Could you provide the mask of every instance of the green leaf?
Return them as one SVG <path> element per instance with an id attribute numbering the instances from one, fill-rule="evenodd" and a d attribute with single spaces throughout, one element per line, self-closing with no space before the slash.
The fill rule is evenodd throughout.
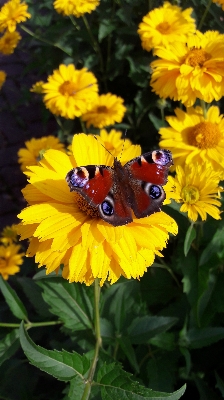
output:
<path id="1" fill-rule="evenodd" d="M 62 381 L 68 381 L 72 379 L 78 375 L 84 382 L 87 373 L 89 368 L 89 360 L 84 356 L 82 356 L 75 352 L 71 353 L 65 351 L 47 350 L 35 344 L 31 339 L 24 328 L 23 321 L 20 326 L 20 342 L 23 350 L 30 362 L 32 364 L 41 370 L 49 374 Z"/>
<path id="2" fill-rule="evenodd" d="M 98 39 L 100 43 L 105 37 L 106 37 L 114 30 L 116 29 L 116 24 L 111 23 L 111 21 L 106 19 L 101 19 L 100 22 L 99 26 Z"/>
<path id="3" fill-rule="evenodd" d="M 224 397 L 224 382 L 215 371 L 216 382 L 216 386 L 220 391 L 222 395 L 223 399 Z"/>
<path id="4" fill-rule="evenodd" d="M 0 365 L 6 360 L 13 356 L 20 346 L 19 339 L 19 329 L 14 329 L 16 330 L 13 330 L 2 339 L 1 338 L 0 345 Z"/>
<path id="5" fill-rule="evenodd" d="M 27 312 L 25 307 L 20 299 L 16 293 L 4 279 L 0 276 L 0 288 L 5 299 L 11 311 L 15 317 L 21 320 L 28 320 Z"/>
<path id="6" fill-rule="evenodd" d="M 84 382 L 83 378 L 78 375 L 77 375 L 71 380 L 70 385 L 70 387 L 68 395 L 68 397 L 72 399 L 73 400 L 82 400 L 82 398 L 86 385 L 85 380 Z"/>
<path id="7" fill-rule="evenodd" d="M 219 341 L 220 340 L 224 339 L 224 328 L 220 327 L 211 327 L 207 328 L 203 328 L 199 329 L 195 328 L 189 330 L 183 338 L 182 336 L 181 342 L 186 346 L 191 349 L 198 349 L 203 347 L 208 346 Z"/>
<path id="8" fill-rule="evenodd" d="M 135 352 L 131 343 L 130 338 L 126 336 L 127 337 L 122 336 L 122 337 L 117 338 L 117 340 L 121 348 L 132 366 L 137 373 L 139 373 L 139 366 L 137 361 Z"/>
<path id="9" fill-rule="evenodd" d="M 157 117 L 156 117 L 151 111 L 148 115 L 149 118 L 156 130 L 158 130 L 162 127 L 168 126 L 167 125 L 166 121 L 164 121 L 161 119 Z"/>
<path id="10" fill-rule="evenodd" d="M 196 237 L 196 231 L 193 226 L 193 224 L 191 224 L 188 229 L 185 237 L 184 246 L 184 253 L 186 257 L 188 253 L 192 243 Z"/>
<path id="11" fill-rule="evenodd" d="M 17 279 L 23 291 L 28 299 L 30 304 L 34 307 L 35 311 L 43 318 L 43 317 L 48 318 L 52 316 L 52 314 L 50 313 L 45 301 L 43 299 L 42 295 L 42 291 L 41 289 L 33 279 L 25 277 L 20 277 Z"/>
<path id="12" fill-rule="evenodd" d="M 224 228 L 222 228 L 217 230 L 213 237 L 209 242 L 209 243 L 206 248 L 202 251 L 199 263 L 199 265 L 203 265 L 203 264 L 208 262 L 213 255 L 214 254 L 221 258 L 223 257 L 224 241 Z"/>
<path id="13" fill-rule="evenodd" d="M 151 339 L 150 338 L 149 343 L 159 348 L 164 349 L 168 351 L 171 351 L 175 349 L 176 345 L 176 343 L 175 334 L 170 332 L 164 332 L 162 333 L 157 335 Z"/>
<path id="14" fill-rule="evenodd" d="M 114 399 L 125 400 L 139 400 L 148 399 L 155 400 L 159 398 L 161 400 L 165 399 L 174 400 L 178 400 L 184 393 L 186 389 L 185 385 L 180 389 L 173 393 L 156 392 L 150 389 L 144 387 L 137 382 L 132 380 L 130 374 L 124 371 L 118 366 L 114 364 L 107 365 L 103 365 L 98 372 L 97 381 L 100 385 L 101 389 L 102 400 L 110 400 Z"/>
<path id="15" fill-rule="evenodd" d="M 92 324 L 92 319 L 93 309 L 91 299 L 93 292 L 92 288 L 78 283 L 68 283 L 65 279 L 58 277 L 54 277 L 50 278 L 42 279 L 37 283 L 44 289 L 43 297 L 45 301 L 50 307 L 50 311 L 55 315 L 57 315 L 67 328 L 76 331 L 86 329 L 93 329 Z"/>
<path id="16" fill-rule="evenodd" d="M 177 323 L 178 319 L 173 317 L 166 317 L 160 316 L 162 317 L 152 316 L 146 316 L 142 317 L 138 317 L 134 319 L 131 325 L 128 330 L 130 339 L 132 343 L 136 344 L 145 343 L 151 338 L 159 334 L 160 333 L 164 332 Z"/>

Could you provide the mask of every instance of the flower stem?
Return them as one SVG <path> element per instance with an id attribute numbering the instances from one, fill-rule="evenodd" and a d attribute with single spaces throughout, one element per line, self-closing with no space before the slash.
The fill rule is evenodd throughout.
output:
<path id="1" fill-rule="evenodd" d="M 91 388 L 95 372 L 98 359 L 99 352 L 102 342 L 100 331 L 100 320 L 99 307 L 100 291 L 99 280 L 95 278 L 94 285 L 94 312 L 95 336 L 96 340 L 94 356 L 89 372 L 85 389 L 81 400 L 88 400 L 90 396 L 91 392 Z"/>
<path id="2" fill-rule="evenodd" d="M 199 30 L 201 29 L 206 17 L 211 5 L 212 1 L 213 0 L 209 0 L 207 6 L 203 15 L 197 29 Z"/>
<path id="3" fill-rule="evenodd" d="M 62 324 L 62 322 L 60 321 L 49 321 L 45 322 L 41 322 L 35 323 L 29 322 L 24 324 L 25 328 L 29 329 L 30 328 L 36 327 L 49 326 L 60 324 Z M 0 323 L 0 327 L 9 328 L 18 328 L 20 327 L 20 323 Z"/>
<path id="4" fill-rule="evenodd" d="M 70 56 L 71 58 L 72 54 L 63 48 L 59 45 L 45 39 L 43 39 L 39 36 L 26 27 L 24 25 L 20 24 L 20 28 L 30 35 L 31 36 L 36 39 L 42 42 L 57 48 L 61 50 L 69 56 Z"/>
<path id="5" fill-rule="evenodd" d="M 200 100 L 201 107 L 203 111 L 203 115 L 206 120 L 207 118 L 207 113 L 206 106 L 204 100 Z"/>
<path id="6" fill-rule="evenodd" d="M 78 25 L 73 16 L 74 15 L 70 15 L 69 17 L 72 23 L 77 30 L 80 30 L 80 26 Z"/>

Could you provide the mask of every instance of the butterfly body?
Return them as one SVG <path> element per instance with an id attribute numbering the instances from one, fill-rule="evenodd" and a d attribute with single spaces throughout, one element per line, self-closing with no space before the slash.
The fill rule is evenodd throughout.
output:
<path id="1" fill-rule="evenodd" d="M 87 201 L 90 206 L 97 208 L 101 218 L 114 226 L 124 225 L 132 221 L 133 217 L 132 209 L 137 218 L 142 218 L 160 210 L 161 205 L 165 198 L 165 193 L 162 187 L 166 182 L 169 168 L 172 163 L 172 157 L 170 152 L 166 150 L 156 150 L 145 154 L 129 161 L 123 167 L 120 161 L 115 157 L 113 167 L 102 165 L 89 165 L 75 168 L 68 172 L 66 179 L 71 191 L 77 192 Z"/>

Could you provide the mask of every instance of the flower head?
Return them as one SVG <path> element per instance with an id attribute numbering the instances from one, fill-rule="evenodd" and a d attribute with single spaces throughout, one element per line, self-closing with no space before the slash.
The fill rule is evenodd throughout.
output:
<path id="1" fill-rule="evenodd" d="M 12 243 L 13 244 L 4 245 L 0 245 L 0 274 L 2 275 L 3 279 L 7 280 L 9 276 L 9 275 L 13 275 L 18 272 L 19 272 L 20 268 L 19 266 L 23 263 L 23 257 L 26 253 L 20 252 L 21 247 L 20 245 L 16 245 Z"/>
<path id="2" fill-rule="evenodd" d="M 30 140 L 25 142 L 25 148 L 21 148 L 18 152 L 18 157 L 19 157 L 18 161 L 21 165 L 21 171 L 25 171 L 27 167 L 31 166 L 38 165 L 43 156 L 45 151 L 49 149 L 53 149 L 62 150 L 64 149 L 64 144 L 59 141 L 59 139 L 53 136 L 48 136 L 37 139 L 33 138 Z"/>
<path id="3" fill-rule="evenodd" d="M 102 128 L 107 126 L 112 125 L 116 122 L 119 123 L 121 122 L 126 111 L 126 107 L 123 104 L 124 100 L 120 97 L 117 96 L 110 93 L 106 93 L 108 94 L 98 96 L 97 100 L 94 103 L 91 109 L 86 114 L 82 115 L 82 119 L 87 122 L 87 128 L 91 125 L 98 128 Z"/>
<path id="4" fill-rule="evenodd" d="M 171 99 L 180 101 L 188 107 L 193 105 L 197 98 L 201 99 L 209 103 L 214 100 L 219 100 L 224 94 L 224 35 L 213 31 L 208 31 L 203 34 L 198 31 L 193 35 L 188 38 L 187 43 L 175 42 L 175 44 L 170 44 L 169 48 L 161 48 L 155 49 L 155 54 L 160 58 L 150 63 L 153 71 L 150 83 L 154 92 L 163 98 L 171 97 Z"/>
<path id="5" fill-rule="evenodd" d="M 43 81 L 39 81 L 34 84 L 32 86 L 30 90 L 30 92 L 33 92 L 38 94 L 42 94 L 43 92 L 43 86 L 45 82 Z"/>
<path id="6" fill-rule="evenodd" d="M 122 137 L 122 132 L 114 129 L 110 130 L 109 132 L 105 129 L 101 129 L 100 132 L 100 137 L 102 140 L 106 149 L 110 151 L 114 156 L 115 158 L 121 151 L 122 153 L 122 149 L 126 149 L 131 146 L 132 146 L 132 144 L 130 140 L 126 138 L 124 140 Z"/>
<path id="7" fill-rule="evenodd" d="M 43 85 L 43 93 L 45 93 L 44 100 L 46 106 L 52 113 L 66 118 L 73 119 L 80 116 L 90 110 L 97 99 L 98 93 L 98 88 L 97 81 L 94 75 L 85 68 L 78 71 L 72 63 L 67 66 L 61 63 L 58 70 L 54 70 L 53 75 L 48 77 L 48 82 Z"/>
<path id="8" fill-rule="evenodd" d="M 161 136 L 160 147 L 169 149 L 172 153 L 175 165 L 193 164 L 197 162 L 200 164 L 207 162 L 211 163 L 214 170 L 223 170 L 224 166 L 224 116 L 219 114 L 219 109 L 217 106 L 213 106 L 208 109 L 206 119 L 205 118 L 201 107 L 190 108 L 185 112 L 178 108 L 175 111 L 176 116 L 170 116 L 166 118 L 170 126 L 161 128 L 159 132 Z"/>
<path id="9" fill-rule="evenodd" d="M 6 31 L 2 37 L 0 39 L 0 52 L 6 55 L 12 54 L 14 51 L 18 43 L 21 39 L 21 35 L 17 32 L 16 31 L 12 32 Z"/>
<path id="10" fill-rule="evenodd" d="M 22 238 L 31 238 L 28 253 L 29 257 L 35 255 L 36 262 L 41 266 L 46 265 L 47 273 L 58 270 L 60 263 L 64 265 L 62 276 L 72 282 L 83 282 L 89 286 L 97 276 L 101 280 L 101 286 L 107 278 L 112 284 L 122 275 L 128 278 L 137 278 L 143 275 L 149 265 L 153 263 L 155 254 L 159 255 L 168 240 L 168 231 L 174 234 L 178 231 L 175 221 L 163 212 L 154 213 L 148 217 L 141 219 L 134 218 L 133 222 L 127 225 L 115 227 L 100 219 L 97 212 L 76 193 L 70 191 L 65 179 L 68 171 L 77 166 L 94 165 L 113 165 L 114 159 L 98 141 L 91 135 L 78 134 L 74 136 L 72 146 L 73 158 L 57 150 L 50 150 L 46 152 L 39 166 L 31 167 L 26 173 L 29 177 L 29 183 L 23 191 L 24 196 L 30 205 L 20 213 L 19 218 L 23 219 L 18 229 Z M 140 146 L 131 146 L 122 152 L 120 160 L 123 164 L 140 154 Z"/>
<path id="11" fill-rule="evenodd" d="M 169 44 L 177 41 L 180 42 L 186 42 L 187 36 L 194 33 L 195 29 L 195 20 L 190 16 L 193 10 L 189 8 L 183 11 L 180 7 L 172 5 L 168 2 L 164 2 L 163 6 L 154 9 L 147 14 L 147 15 L 143 17 L 143 22 L 140 23 L 138 31 L 142 42 L 142 46 L 145 50 L 149 51 L 153 48 L 160 46 L 169 47 Z"/>
<path id="12" fill-rule="evenodd" d="M 90 13 L 99 5 L 100 1 L 98 0 L 55 0 L 53 4 L 54 7 L 57 12 L 67 16 L 72 15 L 79 17 L 86 13 Z"/>
<path id="13" fill-rule="evenodd" d="M 4 83 L 6 79 L 6 73 L 5 72 L 0 70 L 0 88 L 1 90 L 2 86 Z"/>
<path id="14" fill-rule="evenodd" d="M 169 176 L 169 182 L 172 186 L 172 190 L 170 192 L 170 197 L 174 199 L 177 202 L 182 204 L 180 211 L 188 213 L 188 217 L 193 221 L 197 220 L 199 214 L 203 221 L 207 219 L 207 214 L 211 215 L 216 220 L 220 219 L 220 210 L 217 208 L 221 206 L 221 202 L 216 199 L 220 199 L 220 191 L 224 191 L 219 186 L 220 176 L 220 172 L 215 172 L 209 164 L 193 164 L 191 165 L 186 165 L 183 169 L 181 166 L 177 166 L 176 171 L 176 177 Z"/>
<path id="15" fill-rule="evenodd" d="M 11 225 L 13 226 L 6 226 L 2 231 L 0 235 L 0 242 L 1 242 L 6 245 L 11 244 L 17 242 L 17 236 L 18 238 L 17 232 L 16 225 Z"/>
<path id="16" fill-rule="evenodd" d="M 212 0 L 213 2 L 214 3 L 215 3 L 222 6 L 222 10 L 224 11 L 224 0 Z"/>
<path id="17" fill-rule="evenodd" d="M 16 30 L 16 26 L 18 23 L 26 21 L 26 19 L 31 18 L 31 14 L 27 12 L 28 7 L 25 3 L 21 3 L 20 0 L 11 0 L 6 3 L 3 6 L 0 11 L 0 31 L 5 30 L 3 29 L 8 29 L 9 32 L 13 32 Z"/>

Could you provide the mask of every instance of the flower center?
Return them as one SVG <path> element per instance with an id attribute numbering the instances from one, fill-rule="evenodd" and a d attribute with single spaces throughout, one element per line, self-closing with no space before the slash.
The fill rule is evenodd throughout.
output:
<path id="1" fill-rule="evenodd" d="M 163 22 L 159 24 L 158 24 L 156 28 L 161 34 L 168 34 L 170 31 L 170 24 L 167 22 Z"/>
<path id="2" fill-rule="evenodd" d="M 201 49 L 193 48 L 188 54 L 185 59 L 185 64 L 195 67 L 200 66 L 198 67 L 203 67 L 204 63 L 211 58 L 211 55 L 207 53 L 203 50 Z"/>
<path id="3" fill-rule="evenodd" d="M 217 125 L 208 121 L 207 121 L 199 123 L 189 130 L 188 134 L 188 143 L 193 146 L 197 147 L 201 149 L 213 148 L 217 146 L 222 137 L 222 134 L 219 129 Z"/>
<path id="4" fill-rule="evenodd" d="M 107 113 L 107 107 L 105 106 L 98 106 L 97 108 L 97 112 L 100 113 Z"/>
<path id="5" fill-rule="evenodd" d="M 101 217 L 100 216 L 98 209 L 98 208 L 91 206 L 82 196 L 77 193 L 74 193 L 75 199 L 76 204 L 77 204 L 81 211 L 82 211 L 86 214 L 93 218 Z"/>
<path id="6" fill-rule="evenodd" d="M 62 95 L 68 96 L 72 96 L 75 95 L 77 91 L 75 83 L 69 81 L 65 81 L 61 86 L 60 84 L 59 91 Z"/>
<path id="7" fill-rule="evenodd" d="M 200 195 L 199 191 L 196 187 L 189 185 L 184 187 L 181 192 L 181 196 L 184 202 L 189 204 L 193 204 L 197 202 L 199 199 Z"/>

